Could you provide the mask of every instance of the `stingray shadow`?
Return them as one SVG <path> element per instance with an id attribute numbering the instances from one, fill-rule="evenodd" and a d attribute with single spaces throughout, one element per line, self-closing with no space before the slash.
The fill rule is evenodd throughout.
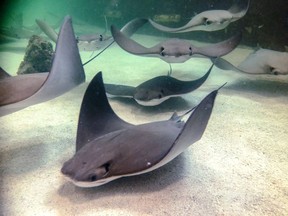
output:
<path id="1" fill-rule="evenodd" d="M 39 169 L 46 164 L 48 162 L 42 159 L 46 157 L 45 150 L 47 147 L 40 141 L 36 141 L 32 139 L 28 139 L 24 141 L 30 145 L 23 146 L 13 149 L 5 151 L 1 151 L 0 154 L 1 161 L 0 162 L 1 166 L 3 170 L 1 172 L 1 180 L 4 176 L 11 175 L 22 175 Z M 23 143 L 23 140 L 19 141 L 19 142 Z"/>
<path id="2" fill-rule="evenodd" d="M 266 97 L 287 96 L 288 94 L 288 82 L 273 80 L 255 79 L 242 79 L 225 87 L 226 89 L 236 91 L 244 91 L 248 93 L 251 93 L 259 95 Z"/>
<path id="3" fill-rule="evenodd" d="M 71 206 L 78 207 L 85 205 L 89 205 L 93 204 L 93 208 L 107 208 L 107 210 L 111 209 L 128 210 L 131 212 L 141 213 L 139 209 L 139 199 L 135 199 L 134 197 L 146 197 L 146 193 L 151 198 L 157 200 L 158 197 L 169 196 L 169 199 L 173 199 L 174 196 L 171 190 L 176 190 L 178 194 L 180 193 L 184 196 L 191 197 L 191 190 L 195 192 L 196 200 L 197 200 L 196 192 L 200 196 L 206 197 L 206 202 L 203 207 L 212 205 L 213 199 L 207 185 L 210 181 L 214 182 L 216 177 L 214 174 L 213 170 L 198 163 L 195 160 L 191 159 L 191 155 L 187 155 L 189 151 L 186 151 L 164 166 L 151 172 L 141 175 L 121 178 L 99 187 L 91 188 L 81 188 L 77 187 L 71 183 L 67 182 L 60 187 L 57 192 L 61 197 L 69 200 Z M 109 205 L 103 207 L 103 202 L 111 197 L 113 198 L 113 202 L 109 202 Z M 168 208 L 169 208 L 170 203 L 162 204 Z M 61 211 L 58 205 L 52 207 L 55 208 L 59 208 L 60 213 Z M 189 189 L 186 188 L 189 184 Z M 200 195 L 199 194 L 199 190 L 201 190 Z M 132 200 L 128 202 L 124 201 Z"/>

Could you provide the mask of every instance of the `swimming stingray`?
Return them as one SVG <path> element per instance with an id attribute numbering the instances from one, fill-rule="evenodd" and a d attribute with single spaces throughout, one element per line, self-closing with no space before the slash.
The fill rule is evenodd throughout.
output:
<path id="1" fill-rule="evenodd" d="M 43 102 L 52 99 L 65 93 L 85 81 L 85 76 L 73 30 L 70 17 L 65 17 L 63 25 L 62 25 L 57 43 L 55 55 L 52 63 L 52 67 L 50 72 L 45 73 L 25 74 L 11 77 L 7 77 L 7 73 L 5 76 L 5 71 L 0 70 L 0 72 L 4 78 L 0 80 L 0 116 L 2 116 L 25 108 L 29 106 Z"/>
<path id="2" fill-rule="evenodd" d="M 212 69 L 213 64 L 209 69 L 204 76 L 196 80 L 190 81 L 182 81 L 174 78 L 170 76 L 158 76 L 144 82 L 136 87 L 129 86 L 123 85 L 109 84 L 105 84 L 106 93 L 110 96 L 117 97 L 124 97 L 133 98 L 139 104 L 146 106 L 154 106 L 159 104 L 172 97 L 176 97 L 193 91 L 200 87 L 207 79 Z"/>
<path id="3" fill-rule="evenodd" d="M 282 52 L 265 49 L 260 49 L 252 53 L 243 61 L 236 67 L 226 60 L 221 58 L 219 58 L 215 64 L 218 68 L 226 70 L 233 70 L 239 72 L 251 74 L 266 74 L 279 75 L 279 74 L 283 75 L 288 74 L 288 53 L 286 52 Z"/>
<path id="4" fill-rule="evenodd" d="M 214 44 L 203 47 L 197 47 L 193 45 L 190 41 L 175 38 L 169 39 L 154 46 L 150 48 L 145 47 L 133 40 L 128 37 L 121 32 L 114 26 L 112 24 L 111 28 L 111 32 L 114 39 L 119 46 L 126 51 L 135 55 L 153 57 L 157 57 L 163 60 L 168 63 L 182 63 L 186 61 L 192 57 L 197 54 L 208 57 L 219 57 L 227 54 L 233 50 L 240 42 L 242 34 L 240 33 L 234 36 L 227 40 Z"/>
<path id="5" fill-rule="evenodd" d="M 196 15 L 185 25 L 181 27 L 177 28 L 172 28 L 161 25 L 157 23 L 150 19 L 149 20 L 150 24 L 157 29 L 161 31 L 174 33 L 178 33 L 194 31 L 215 31 L 223 29 L 227 27 L 230 23 L 235 21 L 243 17 L 247 12 L 250 4 L 250 0 L 248 0 L 248 2 L 244 5 L 246 6 L 238 5 L 236 4 L 229 9 L 227 10 L 211 10 L 205 11 Z"/>
<path id="6" fill-rule="evenodd" d="M 201 139 L 206 127 L 212 111 L 216 95 L 218 91 L 215 90 L 205 97 L 189 116 L 186 122 L 182 121 L 184 115 L 188 115 L 193 109 L 182 116 L 178 116 L 175 112 L 169 120 L 160 121 L 138 125 L 133 125 L 126 122 L 119 118 L 114 112 L 110 106 L 107 99 L 101 73 L 98 73 L 91 81 L 86 91 L 83 99 L 79 118 L 76 143 L 76 154 L 62 166 L 61 172 L 71 181 L 76 185 L 82 187 L 92 187 L 104 184 L 121 177 L 136 175 L 154 170 L 166 164 L 180 154 L 193 143 Z"/>
<path id="7" fill-rule="evenodd" d="M 78 42 L 78 46 L 80 51 L 94 51 L 102 48 L 107 45 L 107 44 L 113 40 L 111 36 L 107 36 L 103 34 L 89 34 L 85 35 L 81 35 L 76 37 Z M 55 42 L 57 41 L 58 33 L 50 26 L 44 21 L 42 20 L 36 19 L 36 22 L 40 28 L 51 40 Z"/>

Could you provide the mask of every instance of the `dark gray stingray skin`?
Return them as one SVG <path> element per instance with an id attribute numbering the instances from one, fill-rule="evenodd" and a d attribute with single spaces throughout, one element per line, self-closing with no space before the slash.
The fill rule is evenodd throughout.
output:
<path id="1" fill-rule="evenodd" d="M 81 107 L 78 126 L 75 155 L 63 165 L 61 172 L 76 185 L 82 187 L 92 187 L 101 185 L 120 177 L 136 175 L 154 170 L 164 165 L 176 157 L 192 144 L 200 139 L 204 132 L 211 114 L 218 89 L 212 92 L 202 100 L 185 122 L 181 121 L 181 117 L 175 114 L 168 120 L 136 125 L 129 124 L 118 117 L 114 112 L 110 106 L 107 99 L 101 73 L 98 73 L 91 81 L 85 93 Z"/>
<path id="2" fill-rule="evenodd" d="M 109 84 L 105 84 L 106 94 L 116 97 L 129 97 L 135 99 L 137 103 L 146 106 L 153 106 L 158 105 L 168 99 L 174 97 L 189 93 L 195 90 L 201 86 L 205 82 L 209 75 L 212 69 L 213 64 L 206 73 L 200 78 L 196 80 L 188 81 L 182 81 L 177 79 L 170 76 L 158 76 L 144 82 L 136 87 L 127 86 L 123 85 Z"/>
<path id="3" fill-rule="evenodd" d="M 145 47 L 133 40 L 126 36 L 121 32 L 114 26 L 112 24 L 111 29 L 112 35 L 117 44 L 123 49 L 129 53 L 141 56 L 153 57 L 157 57 L 163 60 L 168 63 L 182 63 L 186 61 L 195 55 L 199 54 L 200 55 L 212 58 L 220 57 L 227 54 L 233 50 L 240 42 L 243 35 L 240 33 L 234 36 L 227 40 L 214 44 L 203 47 L 197 47 L 193 45 L 190 41 L 176 38 L 169 39 L 154 46 L 150 48 Z"/>
<path id="4" fill-rule="evenodd" d="M 85 81 L 85 76 L 77 45 L 72 26 L 71 18 L 67 16 L 65 19 L 60 31 L 59 37 L 57 41 L 56 50 L 52 65 L 51 71 L 46 73 L 40 73 L 20 75 L 6 78 L 0 80 L 0 116 L 3 116 L 25 108 L 29 106 L 50 100 L 67 92 Z"/>
<path id="5" fill-rule="evenodd" d="M 243 3 L 240 5 L 239 3 L 232 6 L 232 7 L 227 10 L 210 10 L 202 12 L 194 16 L 188 23 L 181 27 L 175 28 L 167 27 L 157 23 L 150 19 L 149 20 L 150 24 L 155 28 L 161 31 L 165 32 L 176 33 L 180 33 L 194 31 L 215 31 L 220 30 L 225 28 L 232 22 L 234 22 L 238 20 L 244 16 L 247 12 L 250 4 L 250 0 L 249 1 L 245 3 L 246 2 L 242 0 L 240 3 Z"/>
<path id="6" fill-rule="evenodd" d="M 11 77 L 9 73 L 7 73 L 1 66 L 0 69 L 0 80 L 6 78 Z"/>

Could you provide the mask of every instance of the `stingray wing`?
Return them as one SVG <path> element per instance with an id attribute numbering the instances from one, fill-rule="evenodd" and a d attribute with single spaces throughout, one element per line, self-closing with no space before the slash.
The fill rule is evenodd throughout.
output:
<path id="1" fill-rule="evenodd" d="M 41 87 L 36 93 L 25 99 L 21 101 L 3 106 L 0 107 L 0 115 L 5 115 L 17 111 L 26 107 L 52 99 L 61 95 L 67 92 L 80 84 L 85 81 L 85 76 L 83 67 L 81 61 L 72 25 L 71 17 L 65 17 L 64 22 L 61 28 L 58 40 L 57 42 L 55 55 L 53 61 L 51 70 L 47 78 Z M 39 74 L 35 74 L 35 76 L 39 76 Z"/>
<path id="2" fill-rule="evenodd" d="M 149 169 L 144 172 L 151 171 L 160 167 L 166 164 L 172 160 L 184 151 L 191 145 L 196 142 L 200 140 L 207 126 L 214 104 L 214 102 L 218 92 L 218 90 L 215 90 L 205 97 L 195 109 L 188 119 L 175 141 L 170 150 L 162 160 Z"/>
<path id="3" fill-rule="evenodd" d="M 241 32 L 226 40 L 215 44 L 209 45 L 205 47 L 192 47 L 192 50 L 193 54 L 200 54 L 209 57 L 220 57 L 227 54 L 237 47 L 240 42 L 242 38 L 242 34 Z"/>
<path id="4" fill-rule="evenodd" d="M 114 26 L 112 24 L 111 28 L 111 32 L 114 39 L 117 44 L 123 49 L 128 52 L 132 54 L 139 55 L 148 55 L 154 52 L 154 51 L 149 48 L 147 48 L 143 46 L 135 41 L 126 36 Z"/>
<path id="5" fill-rule="evenodd" d="M 211 31 L 220 30 L 218 29 L 209 29 L 209 26 L 203 24 L 205 17 L 202 15 L 210 11 L 205 11 L 201 13 L 196 15 L 187 23 L 183 26 L 176 28 L 167 27 L 159 24 L 150 19 L 149 18 L 149 23 L 155 28 L 159 30 L 164 32 L 175 33 L 183 33 L 193 31 Z"/>
<path id="6" fill-rule="evenodd" d="M 56 43 L 57 41 L 58 35 L 56 31 L 50 26 L 45 22 L 42 20 L 37 19 L 35 20 L 37 24 L 40 28 L 50 39 Z"/>
<path id="7" fill-rule="evenodd" d="M 179 33 L 179 31 L 184 32 L 186 32 L 182 30 L 188 29 L 186 28 L 190 27 L 192 26 L 187 26 L 187 23 L 185 26 L 177 28 L 173 28 L 165 26 L 162 25 L 155 22 L 151 19 L 149 19 L 149 23 L 155 28 L 161 31 L 166 32 L 175 33 Z"/>
<path id="8" fill-rule="evenodd" d="M 134 19 L 130 21 L 122 27 L 120 31 L 128 37 L 130 37 L 141 27 L 148 22 L 148 20 L 144 18 L 137 18 L 135 19 Z"/>
<path id="9" fill-rule="evenodd" d="M 106 94 L 102 78 L 102 74 L 100 71 L 92 80 L 86 90 L 82 103 L 79 116 L 77 133 L 76 144 L 76 151 L 77 151 L 90 141 L 96 138 L 114 131 L 124 129 L 133 126 L 119 118 L 114 112 L 109 104 Z"/>
<path id="10" fill-rule="evenodd" d="M 0 69 L 0 80 L 10 77 L 12 76 L 6 72 L 1 66 Z"/>
<path id="11" fill-rule="evenodd" d="M 238 72 L 245 72 L 241 70 L 237 67 L 232 64 L 228 61 L 222 58 L 216 58 L 218 59 L 214 62 L 215 66 L 219 68 L 219 69 L 226 70 L 232 70 Z"/>

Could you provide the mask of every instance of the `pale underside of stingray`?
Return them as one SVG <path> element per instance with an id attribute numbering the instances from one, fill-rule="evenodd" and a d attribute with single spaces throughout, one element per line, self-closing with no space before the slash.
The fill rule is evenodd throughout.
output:
<path id="1" fill-rule="evenodd" d="M 282 75 L 287 75 L 288 73 L 288 53 L 265 49 L 260 49 L 248 55 L 245 60 L 244 60 L 237 66 L 232 65 L 231 63 L 224 59 L 220 58 L 218 60 L 215 64 L 218 68 L 225 70 L 233 70 L 239 72 L 257 75 L 258 74 Z"/>
<path id="2" fill-rule="evenodd" d="M 168 63 L 182 63 L 197 55 L 203 56 L 211 58 L 216 58 L 227 54 L 233 50 L 240 42 L 242 37 L 241 32 L 232 37 L 224 41 L 214 44 L 209 45 L 204 47 L 197 47 L 193 45 L 190 41 L 176 38 L 169 39 L 165 41 L 159 43 L 152 47 L 148 48 L 138 43 L 125 35 L 114 26 L 112 24 L 111 29 L 112 35 L 115 41 L 121 48 L 130 53 L 136 55 L 148 57 L 157 57 Z"/>
<path id="3" fill-rule="evenodd" d="M 232 22 L 234 22 L 238 20 L 244 16 L 247 12 L 250 4 L 250 0 L 248 0 L 248 1 L 245 5 L 245 6 L 235 4 L 230 8 L 227 10 L 210 10 L 202 12 L 194 16 L 188 23 L 181 27 L 176 28 L 172 28 L 164 26 L 153 21 L 153 20 L 149 19 L 150 24 L 155 28 L 159 30 L 164 32 L 179 33 L 194 31 L 215 31 L 220 30 L 225 28 Z"/>

